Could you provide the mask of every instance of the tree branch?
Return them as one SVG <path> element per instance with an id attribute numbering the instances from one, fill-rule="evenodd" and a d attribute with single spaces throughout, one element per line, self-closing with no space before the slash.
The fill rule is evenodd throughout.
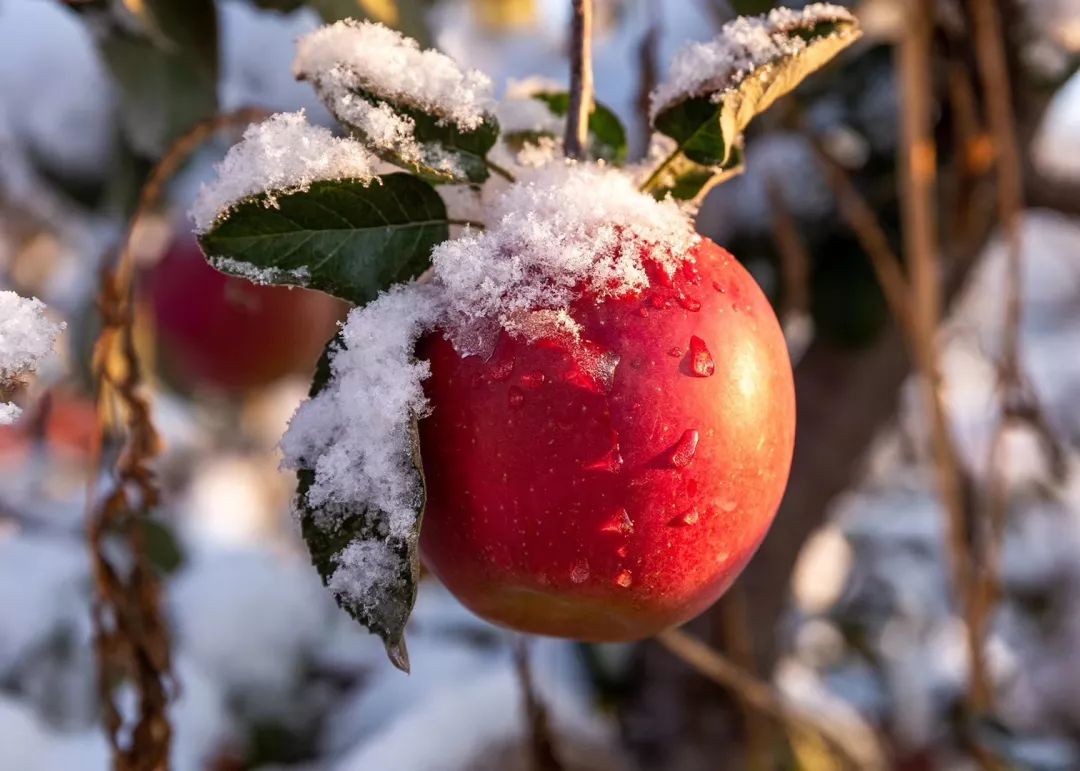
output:
<path id="1" fill-rule="evenodd" d="M 589 116 L 592 110 L 593 97 L 592 48 L 591 42 L 592 30 L 592 0 L 572 0 L 573 6 L 571 44 L 571 70 L 569 102 L 564 143 L 565 153 L 568 158 L 583 160 L 587 143 Z"/>

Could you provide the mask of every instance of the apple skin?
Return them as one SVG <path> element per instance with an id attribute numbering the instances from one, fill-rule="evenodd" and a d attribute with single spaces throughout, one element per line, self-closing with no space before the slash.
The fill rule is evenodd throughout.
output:
<path id="1" fill-rule="evenodd" d="M 492 622 L 521 631 L 597 642 L 641 639 L 696 616 L 720 597 L 748 562 L 769 528 L 786 487 L 794 441 L 795 407 L 792 371 L 783 336 L 768 300 L 735 258 L 709 240 L 694 247 L 694 260 L 670 279 L 654 270 L 650 287 L 640 294 L 598 303 L 586 295 L 569 309 L 593 351 L 610 351 L 619 357 L 610 388 L 584 375 L 569 344 L 550 339 L 533 343 L 501 333 L 491 358 L 461 357 L 438 332 L 421 339 L 418 355 L 429 360 L 432 372 L 424 387 L 434 411 L 419 424 L 428 498 L 419 541 L 425 564 L 466 607 Z M 690 342 L 693 335 L 709 352 L 694 366 Z"/>
<path id="2" fill-rule="evenodd" d="M 228 393 L 242 392 L 261 387 L 292 373 L 311 374 L 327 341 L 335 334 L 337 321 L 344 317 L 346 306 L 332 297 L 310 290 L 260 285 L 219 272 L 206 262 L 194 236 L 186 235 L 177 239 L 143 279 L 160 343 L 162 369 L 168 379 L 181 388 L 208 388 Z"/>

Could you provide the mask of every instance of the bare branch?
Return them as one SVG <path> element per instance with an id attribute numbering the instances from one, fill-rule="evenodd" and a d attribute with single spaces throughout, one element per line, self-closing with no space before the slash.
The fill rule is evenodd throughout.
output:
<path id="1" fill-rule="evenodd" d="M 245 109 L 200 123 L 176 142 L 147 177 L 115 266 L 103 272 L 99 301 L 103 327 L 94 347 L 93 368 L 98 404 L 98 426 L 94 444 L 88 495 L 87 534 L 96 586 L 93 604 L 94 642 L 103 715 L 116 771 L 160 771 L 168 768 L 172 732 L 167 712 L 170 695 L 171 666 L 168 635 L 161 609 L 160 584 L 146 552 L 142 522 L 158 501 L 157 485 L 150 465 L 160 446 L 152 421 L 150 403 L 142 388 L 141 366 L 134 342 L 132 300 L 135 262 L 131 251 L 132 236 L 141 219 L 157 205 L 163 186 L 193 151 L 219 128 L 249 122 L 265 113 Z M 113 693 L 120 680 L 131 684 L 137 701 L 134 723 L 128 732 Z M 121 543 L 128 553 L 122 565 L 115 560 L 115 547 Z"/>
<path id="2" fill-rule="evenodd" d="M 587 142 L 589 116 L 593 108 L 592 35 L 592 0 L 572 0 L 573 6 L 571 44 L 571 62 L 570 97 L 564 144 L 566 157 L 576 159 L 584 159 Z"/>
<path id="3" fill-rule="evenodd" d="M 525 712 L 529 730 L 529 748 L 533 771 L 563 771 L 564 766 L 557 757 L 547 712 L 535 689 L 529 658 L 528 639 L 520 635 L 514 642 L 514 659 L 519 681 L 522 687 Z"/>

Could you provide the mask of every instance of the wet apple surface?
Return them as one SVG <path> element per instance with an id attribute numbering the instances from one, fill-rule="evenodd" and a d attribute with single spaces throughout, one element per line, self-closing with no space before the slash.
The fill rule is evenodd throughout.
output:
<path id="1" fill-rule="evenodd" d="M 795 422 L 792 374 L 784 340 L 769 303 L 747 272 L 723 249 L 704 239 L 672 277 L 654 265 L 647 289 L 603 302 L 586 292 L 569 309 L 582 335 L 520 336 L 501 331 L 491 357 L 462 356 L 437 332 L 422 338 L 417 355 L 431 362 L 431 377 L 423 384 L 433 412 L 419 424 L 428 498 L 421 533 L 421 551 L 426 564 L 468 608 L 491 621 L 523 631 L 597 641 L 638 639 L 697 615 L 721 595 L 744 567 L 767 531 L 783 493 L 791 459 Z"/>

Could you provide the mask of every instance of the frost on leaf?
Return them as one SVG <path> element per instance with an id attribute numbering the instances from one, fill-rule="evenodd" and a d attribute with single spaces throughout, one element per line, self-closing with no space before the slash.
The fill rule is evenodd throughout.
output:
<path id="1" fill-rule="evenodd" d="M 421 383 L 429 375 L 428 363 L 414 360 L 413 349 L 417 338 L 434 324 L 440 306 L 430 289 L 416 284 L 394 288 L 363 309 L 354 309 L 321 363 L 309 399 L 297 410 L 281 443 L 285 466 L 299 472 L 298 506 L 303 534 L 320 575 L 340 605 L 364 625 L 381 636 L 395 665 L 408 669 L 403 630 L 415 599 L 419 570 L 417 542 L 425 495 L 415 421 L 429 411 Z"/>
<path id="2" fill-rule="evenodd" d="M 769 108 L 776 99 L 791 91 L 804 79 L 860 37 L 857 19 L 844 7 L 817 2 L 799 10 L 778 8 L 760 17 L 740 17 L 726 24 L 713 42 L 688 44 L 675 55 L 668 79 L 651 94 L 651 116 L 654 129 L 674 141 L 672 154 L 662 173 L 649 180 L 648 189 L 654 193 L 699 198 L 715 180 L 711 177 L 739 165 L 742 133 L 753 117 Z"/>
<path id="3" fill-rule="evenodd" d="M 311 82 L 331 113 L 379 156 L 437 181 L 482 182 L 489 176 L 485 157 L 498 138 L 490 78 L 476 70 L 464 71 L 453 59 L 435 50 L 421 50 L 416 41 L 378 23 L 344 20 L 312 32 L 300 40 L 293 68 L 296 77 Z"/>
<path id="4" fill-rule="evenodd" d="M 4 394 L 15 385 L 15 380 L 35 370 L 40 362 L 52 351 L 56 339 L 65 326 L 63 322 L 53 322 L 45 316 L 45 304 L 35 298 L 24 298 L 11 291 L 0 291 L 0 395 Z M 9 402 L 0 402 L 0 426 L 16 422 L 20 414 L 19 407 Z"/>

